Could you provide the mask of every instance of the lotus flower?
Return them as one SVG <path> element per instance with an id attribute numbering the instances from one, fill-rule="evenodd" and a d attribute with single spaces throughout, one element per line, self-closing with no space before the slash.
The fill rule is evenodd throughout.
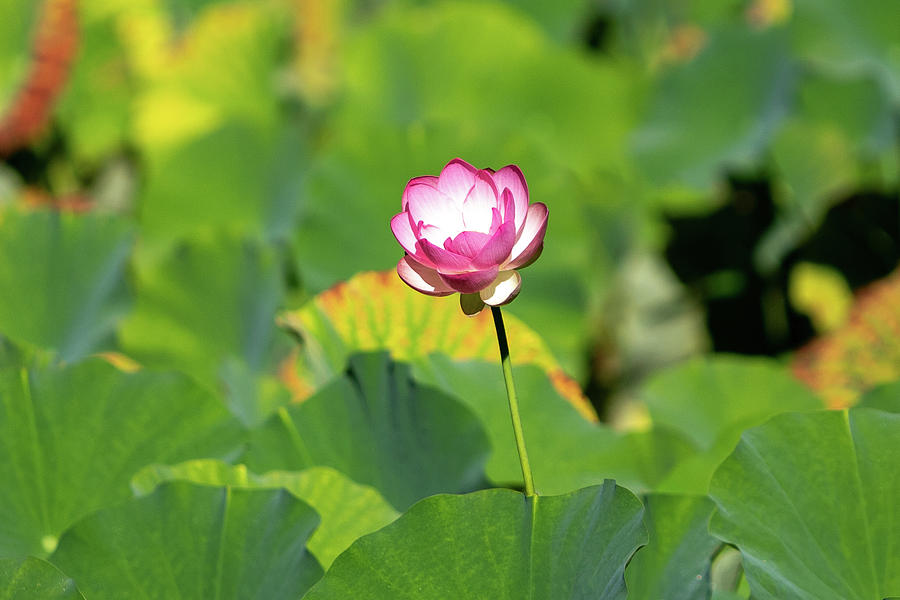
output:
<path id="1" fill-rule="evenodd" d="M 522 172 L 513 164 L 494 172 L 490 169 L 478 169 L 458 158 L 449 162 L 438 176 L 422 176 L 410 180 L 402 195 L 402 211 L 391 219 L 392 231 L 406 253 L 397 266 L 398 274 L 404 282 L 417 291 L 434 296 L 444 296 L 460 292 L 463 309 L 467 314 L 476 314 L 486 304 L 496 306 L 507 304 L 515 298 L 521 286 L 521 275 L 516 271 L 536 261 L 542 250 L 549 209 L 542 203 L 529 204 L 528 188 Z"/>

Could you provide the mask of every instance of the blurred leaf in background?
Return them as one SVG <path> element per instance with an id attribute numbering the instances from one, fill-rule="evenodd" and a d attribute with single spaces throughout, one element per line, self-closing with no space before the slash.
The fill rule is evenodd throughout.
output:
<path id="1" fill-rule="evenodd" d="M 270 249 L 251 242 L 220 235 L 205 239 L 198 236 L 191 242 L 180 244 L 155 264 L 149 264 L 137 270 L 137 296 L 135 309 L 121 325 L 119 335 L 123 351 L 148 366 L 178 368 L 193 375 L 212 389 L 224 389 L 229 407 L 248 425 L 259 423 L 277 406 L 287 401 L 288 395 L 275 379 L 279 361 L 288 354 L 289 340 L 274 327 L 276 310 L 283 300 L 284 286 L 278 255 Z"/>
<path id="2" fill-rule="evenodd" d="M 125 220 L 97 215 L 80 216 L 42 211 L 21 213 L 10 211 L 0 216 L 0 331 L 17 341 L 33 344 L 54 350 L 62 361 L 76 360 L 100 349 L 111 349 L 113 329 L 131 307 L 131 292 L 125 280 L 127 262 L 133 246 L 134 232 L 132 224 Z"/>
<path id="3" fill-rule="evenodd" d="M 744 24 L 723 27 L 709 34 L 697 56 L 688 62 L 671 67 L 660 76 L 645 120 L 634 135 L 634 150 L 641 169 L 654 182 L 661 185 L 682 185 L 710 192 L 727 169 L 747 169 L 757 162 L 772 133 L 785 116 L 794 73 L 789 59 L 784 32 L 776 29 L 756 31 Z"/>

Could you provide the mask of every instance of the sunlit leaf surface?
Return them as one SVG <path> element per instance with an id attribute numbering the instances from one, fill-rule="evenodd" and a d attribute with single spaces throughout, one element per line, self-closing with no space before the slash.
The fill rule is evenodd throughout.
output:
<path id="1" fill-rule="evenodd" d="M 204 457 L 223 457 L 235 451 L 242 438 L 238 424 L 218 400 L 179 374 L 146 372 L 126 374 L 101 361 L 93 360 L 66 368 L 4 369 L 0 372 L 0 482 L 0 557 L 18 557 L 28 554 L 45 556 L 54 550 L 58 538 L 75 520 L 98 508 L 123 500 L 130 496 L 129 479 L 146 464 Z"/>
<path id="2" fill-rule="evenodd" d="M 233 465 L 211 460 L 197 460 L 173 465 L 152 465 L 140 471 L 132 480 L 132 486 L 138 494 L 145 495 L 165 481 L 187 481 L 199 484 L 257 489 L 284 488 L 314 508 L 322 520 L 306 545 L 326 570 L 338 555 L 356 539 L 389 524 L 399 515 L 374 489 L 355 483 L 336 470 L 326 467 L 314 467 L 297 472 L 285 471 L 273 471 L 260 475 L 252 474 L 242 465 Z"/>
<path id="3" fill-rule="evenodd" d="M 800 600 L 879 599 L 900 595 L 900 554 L 896 550 L 896 540 L 900 539 L 900 486 L 896 466 L 900 460 L 900 416 L 870 409 L 780 415 L 761 427 L 745 432 L 735 451 L 716 472 L 709 491 L 718 508 L 709 525 L 714 535 L 740 548 L 753 596 L 762 600 L 790 597 Z"/>
<path id="4" fill-rule="evenodd" d="M 423 500 L 386 529 L 358 541 L 340 556 L 321 582 L 306 596 L 311 600 L 357 598 L 386 600 L 404 596 L 428 600 L 460 597 L 477 598 L 515 599 L 523 596 L 535 598 L 625 599 L 623 571 L 630 555 L 647 540 L 640 502 L 628 491 L 611 483 L 589 488 L 563 496 L 544 496 L 530 499 L 510 490 L 488 490 L 462 496 L 439 496 Z"/>
<path id="5" fill-rule="evenodd" d="M 692 449 L 688 441 L 676 432 L 662 428 L 653 431 L 621 433 L 601 424 L 587 422 L 559 395 L 545 373 L 533 366 L 515 367 L 514 372 L 527 445 L 538 493 L 561 494 L 611 478 L 635 490 L 653 489 L 679 461 L 691 455 Z M 497 365 L 480 362 L 454 362 L 438 353 L 416 363 L 415 376 L 455 395 L 479 418 L 490 438 L 493 451 L 486 467 L 487 477 L 499 484 L 522 485 L 522 476 L 512 432 L 503 379 Z"/>
<path id="6" fill-rule="evenodd" d="M 773 416 L 790 410 L 811 410 L 824 407 L 822 401 L 801 384 L 792 378 L 786 369 L 767 359 L 753 359 L 723 355 L 693 361 L 659 372 L 642 388 L 641 396 L 648 407 L 653 423 L 679 432 L 692 442 L 696 451 L 681 460 L 658 486 L 658 490 L 667 492 L 705 494 L 713 471 L 732 450 L 744 429 L 761 424 Z"/>
<path id="7" fill-rule="evenodd" d="M 33 557 L 28 557 L 20 560 L 12 559 L 0 559 L 0 598 L 12 600 L 80 600 L 84 598 L 78 590 L 73 580 L 67 577 L 55 567 L 43 560 Z"/>
<path id="8" fill-rule="evenodd" d="M 649 531 L 649 540 L 647 545 L 639 550 L 626 569 L 626 580 L 628 588 L 628 598 L 632 600 L 654 600 L 661 598 L 676 600 L 703 600 L 710 597 L 710 579 L 709 572 L 711 560 L 720 542 L 708 533 L 708 522 L 714 506 L 710 500 L 703 496 L 686 496 L 654 494 L 644 498 L 645 510 L 645 522 Z"/>
<path id="9" fill-rule="evenodd" d="M 256 490 L 199 486 L 184 482 L 174 482 L 163 485 L 152 494 L 90 515 L 78 523 L 64 535 L 51 561 L 73 577 L 88 597 L 102 599 L 138 597 L 240 598 L 296 599 L 322 575 L 321 567 L 305 548 L 305 543 L 319 521 L 315 511 L 285 490 Z"/>
<path id="10" fill-rule="evenodd" d="M 476 416 L 454 398 L 436 389 L 418 384 L 411 378 L 408 365 L 394 362 L 384 352 L 352 356 L 347 372 L 302 403 L 282 408 L 253 432 L 245 459 L 248 467 L 257 472 L 276 470 L 298 470 L 314 466 L 328 466 L 339 470 L 355 481 L 374 487 L 394 506 L 403 510 L 422 497 L 442 492 L 463 492 L 483 487 L 483 469 L 489 450 L 488 440 Z"/>

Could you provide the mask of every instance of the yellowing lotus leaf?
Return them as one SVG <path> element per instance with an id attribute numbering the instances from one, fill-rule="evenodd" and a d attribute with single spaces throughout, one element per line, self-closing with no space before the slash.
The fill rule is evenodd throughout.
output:
<path id="1" fill-rule="evenodd" d="M 854 404 L 861 393 L 878 384 L 900 379 L 900 271 L 895 271 L 892 275 L 871 285 L 858 294 L 850 313 L 847 324 L 828 335 L 815 340 L 795 355 L 793 365 L 795 375 L 822 394 L 831 407 L 845 407 Z"/>
<path id="2" fill-rule="evenodd" d="M 485 310 L 473 318 L 463 315 L 457 297 L 436 298 L 425 296 L 410 289 L 391 271 L 364 272 L 323 292 L 300 309 L 281 315 L 281 323 L 303 339 L 302 349 L 297 351 L 282 368 L 282 378 L 291 389 L 296 399 L 301 400 L 343 368 L 348 355 L 354 352 L 386 349 L 398 360 L 407 361 L 440 352 L 456 360 L 499 361 L 496 336 L 490 311 Z M 513 363 L 518 365 L 531 364 L 539 366 L 546 372 L 561 395 L 571 402 L 586 419 L 597 420 L 597 416 L 576 382 L 566 374 L 537 333 L 507 312 L 505 318 Z"/>

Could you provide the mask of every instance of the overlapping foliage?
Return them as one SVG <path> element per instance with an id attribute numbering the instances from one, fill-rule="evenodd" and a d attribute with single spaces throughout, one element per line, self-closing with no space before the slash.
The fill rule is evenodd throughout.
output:
<path id="1" fill-rule="evenodd" d="M 246 597 L 285 598 L 798 598 L 879 600 L 900 594 L 897 558 L 900 432 L 895 332 L 899 318 L 896 275 L 863 293 L 845 325 L 815 316 L 822 294 L 781 296 L 772 283 L 798 275 L 797 261 L 830 213 L 864 191 L 897 204 L 900 42 L 891 1 L 788 0 L 640 2 L 262 0 L 0 0 L 0 368 L 0 598 Z M 509 338 L 539 497 L 525 498 L 488 314 L 465 318 L 455 300 L 418 297 L 390 272 L 401 252 L 387 229 L 406 179 L 434 172 L 456 154 L 480 166 L 521 165 L 533 198 L 551 207 L 544 255 L 524 272 L 523 293 L 508 309 Z M 793 371 L 780 360 L 718 354 L 659 369 L 707 344 L 695 301 L 738 294 L 759 282 L 772 337 L 790 316 L 808 311 L 813 325 L 834 330 L 793 358 Z M 711 260 L 685 276 L 665 244 L 673 221 L 748 209 L 739 179 L 764 179 L 772 210 L 754 238 L 713 231 L 713 242 L 741 247 L 741 273 Z M 882 219 L 865 242 L 889 258 L 867 267 L 870 280 L 894 270 L 897 220 Z"/>

